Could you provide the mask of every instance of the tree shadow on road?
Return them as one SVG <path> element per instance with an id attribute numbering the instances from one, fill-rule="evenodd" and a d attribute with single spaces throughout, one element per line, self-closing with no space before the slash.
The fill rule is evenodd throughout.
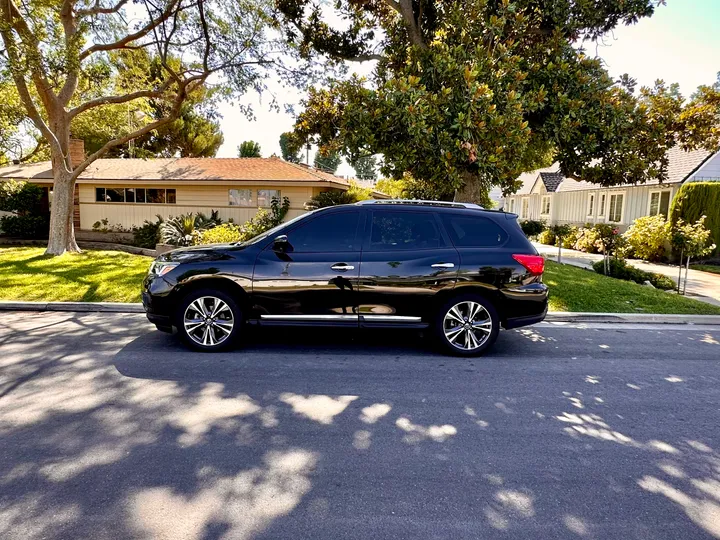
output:
<path id="1" fill-rule="evenodd" d="M 415 333 L 366 336 L 284 332 L 270 341 L 260 335 L 235 352 L 208 355 L 186 350 L 171 336 L 150 330 L 140 318 L 116 318 L 117 326 L 88 314 L 29 331 L 26 321 L 14 322 L 0 355 L 3 383 L 24 380 L 0 399 L 0 538 L 233 538 L 602 538 L 610 528 L 623 538 L 677 538 L 718 536 L 716 514 L 720 499 L 720 442 L 715 429 L 697 431 L 681 415 L 701 414 L 718 421 L 717 411 L 709 411 L 713 381 L 695 380 L 682 373 L 666 374 L 666 379 L 624 380 L 607 367 L 591 373 L 587 366 L 603 365 L 553 357 L 560 338 L 542 331 L 502 336 L 498 348 L 487 358 L 470 360 L 444 357 L 429 351 Z M 698 394 L 697 404 L 679 413 L 671 404 L 687 392 Z M 659 393 L 667 398 L 668 407 L 648 412 L 642 408 L 642 398 L 656 403 Z M 598 460 L 609 466 L 598 479 Z"/>

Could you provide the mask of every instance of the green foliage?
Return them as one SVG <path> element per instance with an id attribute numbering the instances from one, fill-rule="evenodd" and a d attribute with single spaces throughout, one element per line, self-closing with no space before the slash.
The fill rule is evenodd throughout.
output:
<path id="1" fill-rule="evenodd" d="M 546 225 L 544 221 L 540 220 L 525 220 L 520 222 L 521 228 L 527 237 L 534 237 L 540 234 L 546 229 Z"/>
<path id="2" fill-rule="evenodd" d="M 195 242 L 197 244 L 213 244 L 222 243 L 224 244 L 237 242 L 244 240 L 242 227 L 231 223 L 224 223 L 213 228 L 202 231 L 197 235 Z"/>
<path id="3" fill-rule="evenodd" d="M 675 288 L 675 282 L 670 278 L 662 274 L 656 273 L 646 272 L 635 267 L 628 265 L 624 259 L 612 258 L 608 260 L 609 273 L 605 274 L 605 261 L 598 261 L 593 264 L 593 268 L 595 272 L 619 279 L 635 282 L 639 284 L 644 284 L 647 280 L 656 288 L 664 290 L 670 290 Z"/>
<path id="4" fill-rule="evenodd" d="M 44 239 L 48 237 L 49 231 L 49 216 L 23 214 L 25 215 L 7 215 L 0 217 L 0 230 L 3 235 L 15 238 Z"/>
<path id="5" fill-rule="evenodd" d="M 556 237 L 554 233 L 551 229 L 546 229 L 538 234 L 537 241 L 540 243 L 547 245 L 555 245 L 556 241 Z"/>
<path id="6" fill-rule="evenodd" d="M 364 156 L 351 161 L 350 164 L 355 170 L 356 176 L 359 180 L 370 181 L 376 180 L 377 176 L 377 160 L 375 156 Z"/>
<path id="7" fill-rule="evenodd" d="M 288 132 L 285 132 L 280 135 L 279 143 L 281 151 L 281 155 L 283 160 L 293 163 L 298 163 L 301 161 L 300 154 L 300 147 L 293 142 L 292 134 Z"/>
<path id="8" fill-rule="evenodd" d="M 672 229 L 671 241 L 674 248 L 686 257 L 693 258 L 702 257 L 711 253 L 715 250 L 717 245 L 710 243 L 710 230 L 704 226 L 705 216 L 703 215 L 694 223 L 685 223 L 682 219 L 678 219 Z"/>
<path id="9" fill-rule="evenodd" d="M 315 168 L 328 173 L 334 174 L 341 163 L 342 158 L 338 152 L 320 149 L 315 155 L 313 164 Z"/>
<path id="10" fill-rule="evenodd" d="M 284 197 L 282 203 L 274 197 L 271 203 L 271 208 L 269 212 L 264 209 L 260 209 L 254 217 L 249 220 L 240 227 L 240 236 L 239 241 L 246 241 L 282 223 L 289 210 L 290 202 L 288 198 Z"/>
<path id="11" fill-rule="evenodd" d="M 315 209 L 345 204 L 351 204 L 357 202 L 356 195 L 348 191 L 332 190 L 320 192 L 309 200 L 306 204 L 306 208 L 311 209 Z"/>
<path id="12" fill-rule="evenodd" d="M 255 141 L 243 141 L 238 148 L 238 157 L 245 158 L 250 158 L 261 157 L 261 148 L 259 143 Z"/>
<path id="13" fill-rule="evenodd" d="M 575 249 L 575 246 L 578 239 L 579 232 L 579 228 L 576 226 L 569 226 L 562 238 L 562 247 L 568 249 Z"/>
<path id="14" fill-rule="evenodd" d="M 583 2 L 560 0 L 556 2 L 470 0 L 463 2 L 417 1 L 398 11 L 397 3 L 388 1 L 362 2 L 339 0 L 333 6 L 350 23 L 341 30 L 333 28 L 312 0 L 282 0 L 278 4 L 283 15 L 299 30 L 291 35 L 305 53 L 315 49 L 339 60 L 360 56 L 379 56 L 377 68 L 368 79 L 356 77 L 311 90 L 295 126 L 295 136 L 352 158 L 369 153 L 383 155 L 382 174 L 397 179 L 407 172 L 442 198 L 448 198 L 458 189 L 458 199 L 484 203 L 491 185 L 500 185 L 506 193 L 515 191 L 518 174 L 546 162 L 552 153 L 566 175 L 610 186 L 666 177 L 668 149 L 676 144 L 675 133 L 692 128 L 693 113 L 685 122 L 678 121 L 684 102 L 676 86 L 660 82 L 635 94 L 629 77 L 614 82 L 597 58 L 589 57 L 578 44 L 584 37 L 604 35 L 619 24 L 632 23 L 654 12 L 654 0 Z M 700 136 L 686 144 L 703 145 Z M 380 44 L 372 36 L 384 35 Z"/>
<path id="15" fill-rule="evenodd" d="M 586 226 L 578 229 L 576 237 L 576 241 L 573 249 L 589 253 L 599 253 L 599 248 L 598 243 L 600 236 L 599 231 L 594 226 L 587 224 Z"/>
<path id="16" fill-rule="evenodd" d="M 39 186 L 24 181 L 10 180 L 0 181 L 0 211 L 9 212 L 21 215 L 27 215 L 38 211 L 43 191 Z"/>
<path id="17" fill-rule="evenodd" d="M 598 237 L 596 242 L 596 246 L 600 252 L 608 256 L 615 256 L 619 251 L 623 249 L 626 243 L 618 228 L 616 226 L 608 224 L 596 224 L 593 228 L 597 231 Z"/>
<path id="18" fill-rule="evenodd" d="M 686 223 L 696 223 L 702 216 L 706 216 L 706 226 L 711 232 L 710 241 L 720 246 L 720 182 L 689 182 L 683 184 L 673 200 L 670 210 L 669 220 L 674 226 L 681 219 Z"/>
<path id="19" fill-rule="evenodd" d="M 663 259 L 665 255 L 665 245 L 670 242 L 671 234 L 671 228 L 669 224 L 661 214 L 654 216 L 646 216 L 636 219 L 630 227 L 623 235 L 630 253 L 631 253 L 637 258 L 652 261 L 658 261 Z"/>
<path id="20" fill-rule="evenodd" d="M 407 199 L 411 198 L 408 192 L 408 183 L 405 177 L 398 179 L 384 178 L 377 181 L 375 185 L 376 190 L 387 195 L 393 199 Z"/>
<path id="21" fill-rule="evenodd" d="M 154 222 L 147 220 L 141 226 L 133 228 L 133 245 L 140 247 L 151 249 L 155 249 L 156 245 L 161 242 L 160 230 L 160 226 L 164 223 L 164 219 L 161 215 L 157 215 L 157 220 Z"/>

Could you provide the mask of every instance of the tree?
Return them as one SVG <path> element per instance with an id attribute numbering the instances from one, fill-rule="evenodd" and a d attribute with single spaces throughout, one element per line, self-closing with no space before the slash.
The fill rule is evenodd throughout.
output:
<path id="1" fill-rule="evenodd" d="M 254 141 L 244 141 L 238 148 L 238 156 L 242 158 L 246 158 L 261 157 L 261 148 L 259 143 Z"/>
<path id="2" fill-rule="evenodd" d="M 279 143 L 283 160 L 293 163 L 299 163 L 301 159 L 300 156 L 300 147 L 296 146 L 292 138 L 292 133 L 286 132 L 280 135 Z"/>
<path id="3" fill-rule="evenodd" d="M 339 152 L 319 149 L 315 155 L 313 164 L 315 168 L 319 169 L 319 170 L 333 174 L 337 171 L 342 159 Z"/>
<path id="4" fill-rule="evenodd" d="M 356 177 L 361 180 L 368 181 L 375 181 L 377 178 L 377 161 L 375 156 L 364 156 L 358 158 L 351 162 L 351 166 L 355 169 Z"/>
<path id="5" fill-rule="evenodd" d="M 184 103 L 202 89 L 209 79 L 228 97 L 253 89 L 260 90 L 268 67 L 281 61 L 281 54 L 288 50 L 279 36 L 268 31 L 275 24 L 271 0 L 227 2 L 216 0 L 136 0 L 131 4 L 126 0 L 28 0 L 24 2 L 7 0 L 0 3 L 0 34 L 4 48 L 0 57 L 0 72 L 9 73 L 26 113 L 41 136 L 49 145 L 54 178 L 53 201 L 47 254 L 60 254 L 67 250 L 78 251 L 72 224 L 74 184 L 77 178 L 95 160 L 132 140 L 164 127 L 181 116 Z M 80 163 L 71 162 L 69 147 L 73 122 L 85 114 L 97 114 L 123 106 L 130 108 L 155 99 L 167 107 L 161 119 L 151 119 L 126 133 L 114 136 Z M 146 52 L 151 51 L 157 67 L 140 78 L 136 72 L 126 79 L 113 66 L 114 56 L 121 54 L 129 60 Z M 109 75 L 117 79 L 113 93 L 93 92 L 94 79 L 106 80 Z M 281 70 L 282 77 L 292 78 L 289 70 Z M 302 67 L 291 72 L 302 73 Z"/>
<path id="6" fill-rule="evenodd" d="M 487 203 L 488 188 L 499 184 L 506 193 L 516 190 L 519 173 L 535 168 L 552 153 L 565 175 L 609 186 L 666 177 L 668 149 L 675 144 L 683 97 L 661 82 L 636 94 L 630 77 L 612 80 L 599 60 L 586 56 L 581 41 L 597 39 L 620 24 L 630 24 L 653 14 L 657 0 L 555 0 L 515 0 L 448 2 L 441 0 L 379 0 L 372 2 L 339 1 L 334 4 L 350 23 L 334 29 L 312 0 L 281 0 L 279 6 L 285 18 L 295 28 L 294 39 L 305 52 L 319 51 L 337 60 L 377 60 L 377 66 L 369 80 L 354 76 L 321 88 L 312 88 L 295 125 L 295 137 L 345 153 L 351 161 L 360 155 L 383 154 L 382 175 L 399 179 L 406 171 L 440 197 Z"/>

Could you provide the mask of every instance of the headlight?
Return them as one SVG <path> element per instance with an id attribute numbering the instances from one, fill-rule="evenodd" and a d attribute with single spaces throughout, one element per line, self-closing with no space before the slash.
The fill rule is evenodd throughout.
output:
<path id="1" fill-rule="evenodd" d="M 161 276 L 169 272 L 180 264 L 176 262 L 170 262 L 154 261 L 151 266 L 149 272 L 154 275 Z"/>

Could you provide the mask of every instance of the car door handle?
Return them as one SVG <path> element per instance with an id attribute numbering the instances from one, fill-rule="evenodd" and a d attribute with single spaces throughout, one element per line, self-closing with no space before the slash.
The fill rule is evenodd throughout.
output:
<path id="1" fill-rule="evenodd" d="M 331 268 L 336 271 L 343 271 L 354 270 L 355 267 L 353 265 L 349 265 L 344 263 L 335 263 Z"/>
<path id="2" fill-rule="evenodd" d="M 430 265 L 434 268 L 454 268 L 454 263 L 438 263 Z"/>

